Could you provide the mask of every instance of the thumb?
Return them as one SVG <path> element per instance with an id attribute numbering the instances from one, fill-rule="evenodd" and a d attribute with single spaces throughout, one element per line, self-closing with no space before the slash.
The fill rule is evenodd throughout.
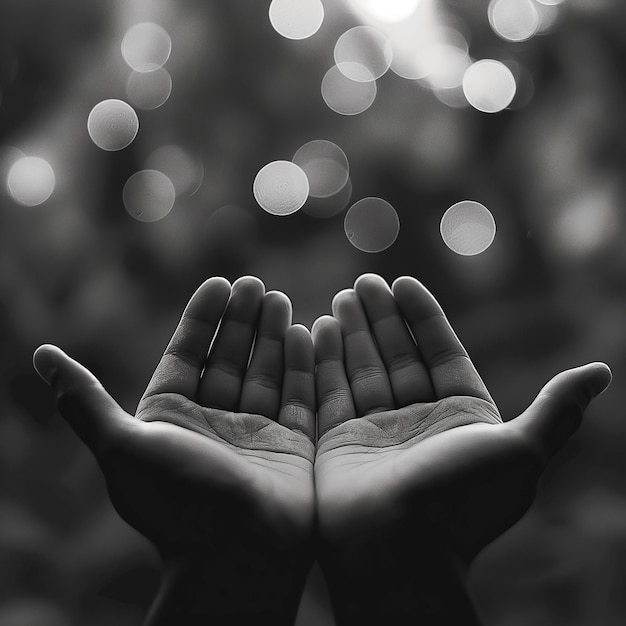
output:
<path id="1" fill-rule="evenodd" d="M 520 428 L 542 451 L 546 462 L 556 453 L 579 428 L 584 412 L 592 400 L 609 386 L 612 376 L 609 368 L 605 363 L 596 362 L 561 372 L 549 381 L 541 390 L 529 408 L 511 423 Z"/>
<path id="2" fill-rule="evenodd" d="M 56 397 L 59 411 L 75 432 L 97 456 L 103 445 L 109 441 L 116 427 L 124 418 L 124 411 L 106 391 L 96 377 L 78 362 L 72 359 L 59 348 L 52 345 L 46 344 L 39 347 L 33 355 L 33 364 L 37 372 L 51 387 Z"/>

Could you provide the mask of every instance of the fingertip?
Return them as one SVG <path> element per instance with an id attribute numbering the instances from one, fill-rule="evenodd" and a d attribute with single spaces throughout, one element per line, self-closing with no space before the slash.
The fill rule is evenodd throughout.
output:
<path id="1" fill-rule="evenodd" d="M 295 323 L 287 330 L 287 334 L 292 335 L 295 337 L 302 338 L 308 337 L 310 340 L 311 336 L 311 331 L 303 324 L 299 323 Z"/>
<path id="2" fill-rule="evenodd" d="M 333 315 L 337 315 L 338 313 L 344 305 L 357 297 L 354 289 L 345 289 L 338 292 L 333 298 L 331 304 L 331 308 Z"/>
<path id="3" fill-rule="evenodd" d="M 293 324 L 286 330 L 285 337 L 285 341 L 287 342 L 296 344 L 301 347 L 305 347 L 312 346 L 312 341 L 311 334 L 307 327 L 301 324 Z"/>
<path id="4" fill-rule="evenodd" d="M 245 275 L 235 280 L 232 284 L 232 292 L 237 291 L 243 288 L 253 291 L 259 292 L 261 295 L 265 293 L 265 285 L 263 281 L 259 278 L 255 276 L 251 275 Z"/>
<path id="5" fill-rule="evenodd" d="M 323 315 L 316 319 L 312 325 L 311 334 L 314 344 L 322 332 L 325 333 L 328 329 L 334 327 L 338 325 L 337 319 L 330 315 Z"/>
<path id="6" fill-rule="evenodd" d="M 361 289 L 364 285 L 383 285 L 388 286 L 387 281 L 381 276 L 375 273 L 364 273 L 357 278 L 354 283 L 354 289 L 357 290 L 360 285 Z"/>
<path id="7" fill-rule="evenodd" d="M 210 290 L 218 292 L 224 292 L 229 294 L 231 289 L 231 285 L 229 281 L 225 278 L 220 276 L 212 276 L 204 281 L 201 285 L 197 288 L 195 294 L 201 291 Z"/>
<path id="8" fill-rule="evenodd" d="M 392 285 L 392 294 L 406 318 L 428 316 L 439 313 L 445 315 L 437 299 L 429 289 L 424 284 L 414 277 L 408 276 L 403 276 L 396 279 Z"/>
<path id="9" fill-rule="evenodd" d="M 413 290 L 417 288 L 421 288 L 427 290 L 424 284 L 420 282 L 417 278 L 408 275 L 404 275 L 396 278 L 392 283 L 391 286 L 392 291 L 395 295 L 400 292 L 404 292 L 408 289 Z"/>
<path id="10" fill-rule="evenodd" d="M 231 286 L 228 280 L 222 277 L 211 277 L 203 282 L 196 290 L 191 297 L 185 308 L 183 315 L 201 315 L 203 310 L 217 311 L 219 315 L 225 308 L 231 294 Z"/>
<path id="11" fill-rule="evenodd" d="M 291 300 L 288 295 L 281 291 L 277 290 L 272 290 L 265 293 L 264 298 L 264 302 L 273 306 L 284 307 L 291 316 L 293 310 L 293 306 Z"/>
<path id="12" fill-rule="evenodd" d="M 230 281 L 224 277 L 215 275 L 217 276 L 212 276 L 206 279 L 203 284 L 208 285 L 223 286 L 230 289 L 231 285 Z"/>
<path id="13" fill-rule="evenodd" d="M 51 344 L 43 344 L 37 348 L 33 354 L 33 367 L 44 381 L 50 385 L 57 368 L 59 356 L 64 354 L 62 350 L 56 346 Z"/>
<path id="14" fill-rule="evenodd" d="M 612 381 L 612 372 L 608 364 L 601 362 L 592 362 L 585 366 L 592 370 L 593 381 L 592 384 L 596 396 L 604 392 L 610 385 Z"/>
<path id="15" fill-rule="evenodd" d="M 314 364 L 314 354 L 313 345 L 310 332 L 304 325 L 296 324 L 288 328 L 285 335 L 285 353 L 286 365 L 292 364 L 304 370 L 313 370 Z"/>

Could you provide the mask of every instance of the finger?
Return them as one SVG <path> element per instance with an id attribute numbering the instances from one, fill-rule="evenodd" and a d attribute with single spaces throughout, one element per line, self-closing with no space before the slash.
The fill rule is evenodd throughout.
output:
<path id="1" fill-rule="evenodd" d="M 231 290 L 230 284 L 225 278 L 213 277 L 204 282 L 195 292 L 184 310 L 180 321 L 161 359 L 143 396 L 142 401 L 155 394 L 168 393 L 180 394 L 195 401 L 201 374 L 213 339 L 221 317 L 224 312 Z"/>
<path id="2" fill-rule="evenodd" d="M 198 390 L 198 403 L 203 406 L 233 411 L 238 409 L 242 385 L 249 360 L 265 289 L 263 284 L 257 277 L 245 276 L 235 281 L 232 286 L 231 294 L 216 337 L 209 353 Z"/>
<path id="3" fill-rule="evenodd" d="M 384 365 L 371 333 L 367 319 L 356 292 L 352 289 L 346 289 L 336 294 L 332 304 L 333 314 L 340 324 L 343 338 L 345 366 L 358 417 L 375 412 L 393 409 L 395 405 L 390 382 Z"/>
<path id="4" fill-rule="evenodd" d="M 583 414 L 591 401 L 609 386 L 611 379 L 611 371 L 605 363 L 591 363 L 583 366 L 561 372 L 546 384 L 526 411 L 510 422 L 511 426 L 522 430 L 529 439 L 541 452 L 546 462 L 557 452 L 578 429 L 581 423 Z"/>
<path id="5" fill-rule="evenodd" d="M 484 383 L 476 370 L 465 349 L 456 335 L 440 306 L 432 294 L 416 279 L 407 276 L 396 279 L 392 286 L 392 291 L 402 314 L 406 319 L 427 367 L 438 399 L 454 396 L 469 396 L 483 399 L 494 403 Z"/>
<path id="6" fill-rule="evenodd" d="M 374 274 L 365 274 L 357 279 L 354 288 L 359 297 L 371 328 L 379 351 L 386 368 L 397 407 L 403 407 L 414 403 L 435 401 L 436 397 L 427 368 L 400 312 L 389 287 L 382 277 Z"/>
<path id="7" fill-rule="evenodd" d="M 244 379 L 239 407 L 240 412 L 261 414 L 271 419 L 277 419 L 279 410 L 282 390 L 284 367 L 284 336 L 291 323 L 292 309 L 290 300 L 284 293 L 277 291 L 270 291 L 263 296 L 262 308 L 250 364 Z"/>
<path id="8" fill-rule="evenodd" d="M 284 364 L 285 368 L 280 411 L 278 419 L 279 423 L 292 430 L 302 432 L 313 442 L 315 441 L 315 381 L 314 377 L 315 361 L 311 336 L 307 328 L 301 325 L 293 325 L 286 331 L 284 346 Z"/>
<path id="9" fill-rule="evenodd" d="M 59 411 L 75 432 L 94 453 L 98 457 L 103 449 L 123 424 L 129 427 L 132 420 L 126 420 L 124 411 L 106 391 L 92 373 L 76 361 L 72 359 L 59 348 L 52 345 L 46 344 L 39 347 L 33 355 L 33 364 L 37 372 L 51 387 L 56 397 Z"/>
<path id="10" fill-rule="evenodd" d="M 315 373 L 315 381 L 318 412 L 318 438 L 335 426 L 356 417 L 356 413 L 352 394 L 345 370 L 343 355 L 343 341 L 339 323 L 333 316 L 322 316 L 315 321 L 312 328 L 312 336 L 316 366 Z"/>

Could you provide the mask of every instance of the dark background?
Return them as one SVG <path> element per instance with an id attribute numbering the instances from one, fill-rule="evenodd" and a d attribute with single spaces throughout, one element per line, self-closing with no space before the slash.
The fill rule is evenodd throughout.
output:
<path id="1" fill-rule="evenodd" d="M 48 159 L 58 178 L 53 196 L 41 206 L 25 207 L 0 194 L 0 368 L 0 623 L 15 626 L 138 626 L 159 581 L 159 565 L 152 547 L 113 512 L 96 462 L 56 413 L 48 391 L 31 369 L 31 354 L 41 342 L 56 343 L 91 368 L 126 409 L 132 412 L 191 292 L 208 276 L 254 274 L 292 297 L 295 321 L 308 324 L 329 310 L 331 297 L 365 271 L 378 272 L 389 280 L 406 273 L 420 278 L 439 298 L 506 418 L 517 416 L 555 372 L 592 360 L 605 360 L 613 368 L 614 384 L 587 412 L 583 427 L 550 467 L 537 501 L 525 518 L 478 557 L 471 584 L 488 624 L 498 626 L 619 625 L 626 621 L 626 422 L 624 415 L 626 264 L 626 226 L 622 204 L 626 141 L 624 81 L 626 5 L 620 0 L 565 0 L 550 31 L 518 44 L 502 41 L 490 30 L 484 0 L 439 2 L 442 16 L 463 28 L 474 58 L 490 57 L 521 63 L 528 71 L 526 89 L 507 111 L 491 115 L 442 104 L 427 88 L 389 72 L 378 81 L 378 99 L 368 111 L 350 118 L 328 110 L 318 90 L 339 34 L 360 21 L 339 2 L 326 0 L 326 20 L 312 38 L 293 42 L 276 34 L 267 18 L 268 3 L 248 1 L 0 0 L 0 144 Z M 328 139 L 340 145 L 349 157 L 354 200 L 377 195 L 395 206 L 402 226 L 396 244 L 378 255 L 359 252 L 345 238 L 342 215 L 320 220 L 300 212 L 280 219 L 261 211 L 252 194 L 252 179 L 266 162 L 290 158 L 299 146 L 312 139 Z M 119 152 L 102 152 L 90 141 L 85 123 L 91 107 L 104 98 L 123 98 L 127 71 L 118 47 L 125 30 L 136 21 L 159 21 L 172 36 L 174 50 L 166 66 L 175 84 L 169 102 L 155 111 L 139 111 L 140 133 L 131 146 Z M 156 223 L 133 221 L 122 205 L 122 187 L 155 147 L 174 142 L 200 158 L 205 174 L 201 188 L 189 198 L 179 197 L 170 215 Z M 457 256 L 442 243 L 438 225 L 445 208 L 467 197 L 484 203 L 494 215 L 498 230 L 493 246 L 476 257 Z M 331 624 L 320 608 L 322 592 L 318 581 L 306 591 L 300 624 Z"/>

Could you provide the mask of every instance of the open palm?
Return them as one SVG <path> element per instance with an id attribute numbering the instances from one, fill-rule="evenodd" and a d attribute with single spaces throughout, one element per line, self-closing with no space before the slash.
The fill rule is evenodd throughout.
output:
<path id="1" fill-rule="evenodd" d="M 302 326 L 291 326 L 291 304 L 282 292 L 265 292 L 262 282 L 252 277 L 243 277 L 230 286 L 224 278 L 208 279 L 192 297 L 133 417 L 124 412 L 87 370 L 53 346 L 43 346 L 35 355 L 35 366 L 57 391 L 61 413 L 94 452 L 105 474 L 113 503 L 124 518 L 154 542 L 166 557 L 199 551 L 213 556 L 235 549 L 255 552 L 281 564 L 281 555 L 310 550 L 314 514 L 313 463 L 314 411 L 313 350 L 308 331 Z"/>
<path id="2" fill-rule="evenodd" d="M 417 280 L 406 277 L 396 280 L 391 291 L 382 278 L 366 274 L 355 283 L 355 288 L 338 293 L 333 302 L 334 317 L 320 317 L 313 330 L 317 364 L 319 439 L 315 467 L 320 530 L 323 541 L 334 551 L 354 542 L 362 547 L 392 540 L 395 549 L 422 555 L 433 543 L 451 548 L 462 561 L 468 564 L 479 550 L 520 518 L 532 501 L 538 479 L 547 460 L 577 428 L 586 404 L 609 383 L 610 375 L 605 365 L 595 364 L 562 373 L 550 382 L 524 414 L 504 424 L 495 404 L 435 299 Z"/>

